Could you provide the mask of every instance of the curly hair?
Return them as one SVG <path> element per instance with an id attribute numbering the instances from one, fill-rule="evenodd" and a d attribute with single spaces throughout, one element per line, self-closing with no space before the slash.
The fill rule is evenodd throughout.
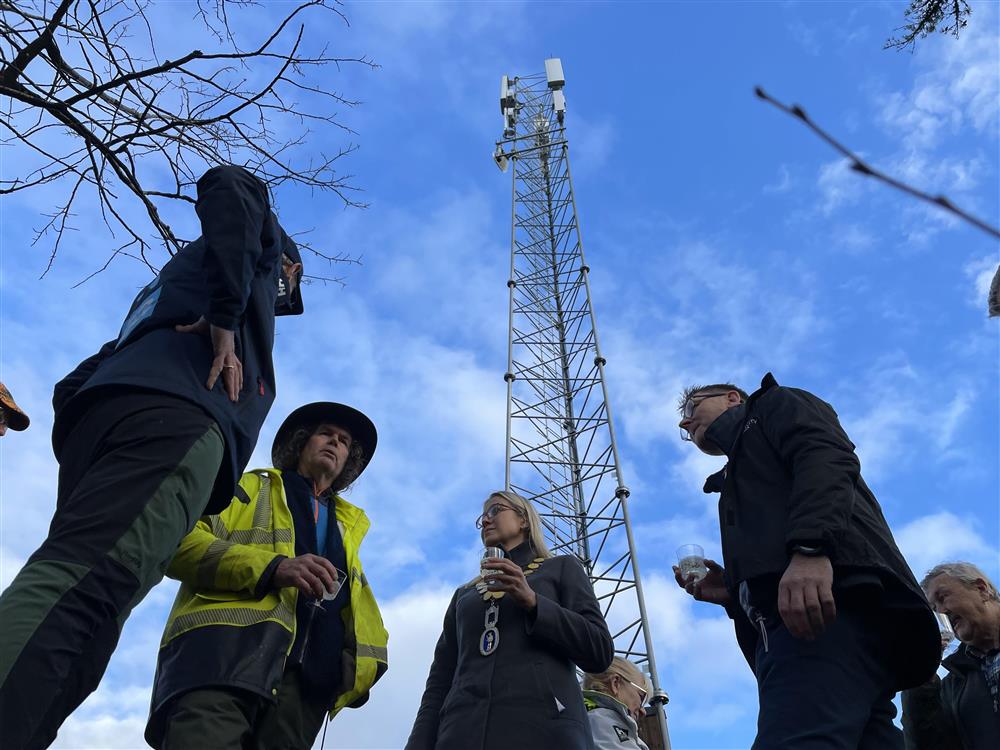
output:
<path id="1" fill-rule="evenodd" d="M 323 423 L 318 423 L 309 427 L 302 427 L 294 431 L 288 439 L 281 445 L 277 446 L 272 455 L 272 462 L 274 467 L 282 471 L 296 471 L 302 451 L 306 443 L 316 432 Z M 362 442 L 353 439 L 344 467 L 331 486 L 331 492 L 338 493 L 350 487 L 360 474 L 364 466 L 365 451 Z"/>

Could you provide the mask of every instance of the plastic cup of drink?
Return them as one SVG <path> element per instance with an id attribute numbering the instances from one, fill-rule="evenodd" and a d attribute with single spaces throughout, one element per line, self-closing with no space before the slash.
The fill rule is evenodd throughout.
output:
<path id="1" fill-rule="evenodd" d="M 942 648 L 945 648 L 956 637 L 948 616 L 941 613 L 935 613 L 935 616 L 938 622 L 941 638 Z"/>
<path id="2" fill-rule="evenodd" d="M 681 576 L 682 580 L 686 581 L 693 576 L 695 581 L 699 581 L 707 575 L 708 571 L 704 557 L 704 550 L 700 545 L 692 544 L 686 544 L 678 548 L 677 552 L 678 566 L 681 572 Z"/>
<path id="3" fill-rule="evenodd" d="M 332 590 L 324 590 L 323 601 L 329 601 L 335 599 L 341 588 L 346 581 L 346 573 L 339 569 L 335 569 L 337 574 L 337 579 Z"/>

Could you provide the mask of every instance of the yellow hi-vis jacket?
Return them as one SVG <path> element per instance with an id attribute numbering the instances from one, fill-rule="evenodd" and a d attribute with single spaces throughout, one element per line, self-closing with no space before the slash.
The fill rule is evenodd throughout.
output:
<path id="1" fill-rule="evenodd" d="M 218 515 L 203 517 L 182 541 L 166 573 L 182 582 L 167 622 L 161 642 L 146 738 L 155 748 L 162 733 L 163 710 L 172 698 L 197 687 L 238 687 L 269 696 L 275 692 L 295 637 L 297 588 L 259 590 L 264 575 L 280 556 L 295 557 L 294 526 L 279 469 L 259 469 L 243 474 L 232 503 Z M 371 524 L 365 513 L 338 495 L 335 499 L 335 513 L 345 548 L 350 589 L 350 605 L 342 610 L 345 626 L 341 689 L 330 711 L 331 718 L 344 707 L 359 707 L 367 701 L 370 688 L 387 669 L 387 633 L 376 601 L 363 572 L 357 551 Z"/>

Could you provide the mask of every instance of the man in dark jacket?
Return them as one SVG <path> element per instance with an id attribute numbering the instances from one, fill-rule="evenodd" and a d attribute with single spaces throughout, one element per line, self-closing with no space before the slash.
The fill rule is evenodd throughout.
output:
<path id="1" fill-rule="evenodd" d="M 937 667 L 940 653 L 937 623 L 927 602 L 895 544 L 880 507 L 861 476 L 858 458 L 832 407 L 807 391 L 779 386 L 770 372 L 751 396 L 731 384 L 689 387 L 681 401 L 681 430 L 706 454 L 728 456 L 727 467 L 707 479 L 705 492 L 721 492 L 719 509 L 724 568 L 708 560 L 709 574 L 700 581 L 683 580 L 675 567 L 676 580 L 697 599 L 723 605 L 735 622 L 738 641 L 758 680 L 760 709 L 755 750 L 903 750 L 902 732 L 893 725 L 893 692 L 925 682 Z"/>
<path id="2" fill-rule="evenodd" d="M 220 167 L 209 170 L 198 182 L 196 207 L 203 235 L 177 253 L 135 300 L 117 337 L 55 386 L 53 444 L 60 467 L 56 508 L 48 536 L 0 598 L 3 638 L 0 644 L 0 746 L 13 750 L 48 747 L 65 718 L 97 687 L 130 612 L 160 579 L 179 542 L 201 516 L 227 505 L 275 395 L 271 356 L 275 314 L 302 312 L 297 285 L 302 271 L 299 254 L 271 211 L 266 185 L 240 167 Z"/>
<path id="3" fill-rule="evenodd" d="M 922 586 L 936 611 L 947 616 L 961 644 L 943 663 L 948 673 L 942 681 L 935 674 L 927 683 L 902 693 L 903 722 L 907 750 L 995 750 L 1000 747 L 1000 596 L 996 587 L 983 571 L 966 561 L 937 565 L 924 578 Z"/>

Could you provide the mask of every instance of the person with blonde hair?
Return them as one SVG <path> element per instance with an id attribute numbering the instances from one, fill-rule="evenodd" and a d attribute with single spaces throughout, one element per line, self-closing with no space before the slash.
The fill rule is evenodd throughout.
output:
<path id="1" fill-rule="evenodd" d="M 594 750 L 594 746 L 575 669 L 600 673 L 611 664 L 614 645 L 587 574 L 580 562 L 571 555 L 553 556 L 545 544 L 540 517 L 529 501 L 512 492 L 499 491 L 489 494 L 476 521 L 484 546 L 503 548 L 506 557 L 482 561 L 485 579 L 481 576 L 457 588 L 448 607 L 417 715 L 405 750 Z"/>
<path id="2" fill-rule="evenodd" d="M 638 735 L 638 722 L 645 714 L 644 705 L 650 692 L 649 681 L 632 662 L 616 656 L 607 670 L 599 674 L 587 673 L 583 682 L 583 694 L 596 750 L 649 750 L 647 746 Z"/>

